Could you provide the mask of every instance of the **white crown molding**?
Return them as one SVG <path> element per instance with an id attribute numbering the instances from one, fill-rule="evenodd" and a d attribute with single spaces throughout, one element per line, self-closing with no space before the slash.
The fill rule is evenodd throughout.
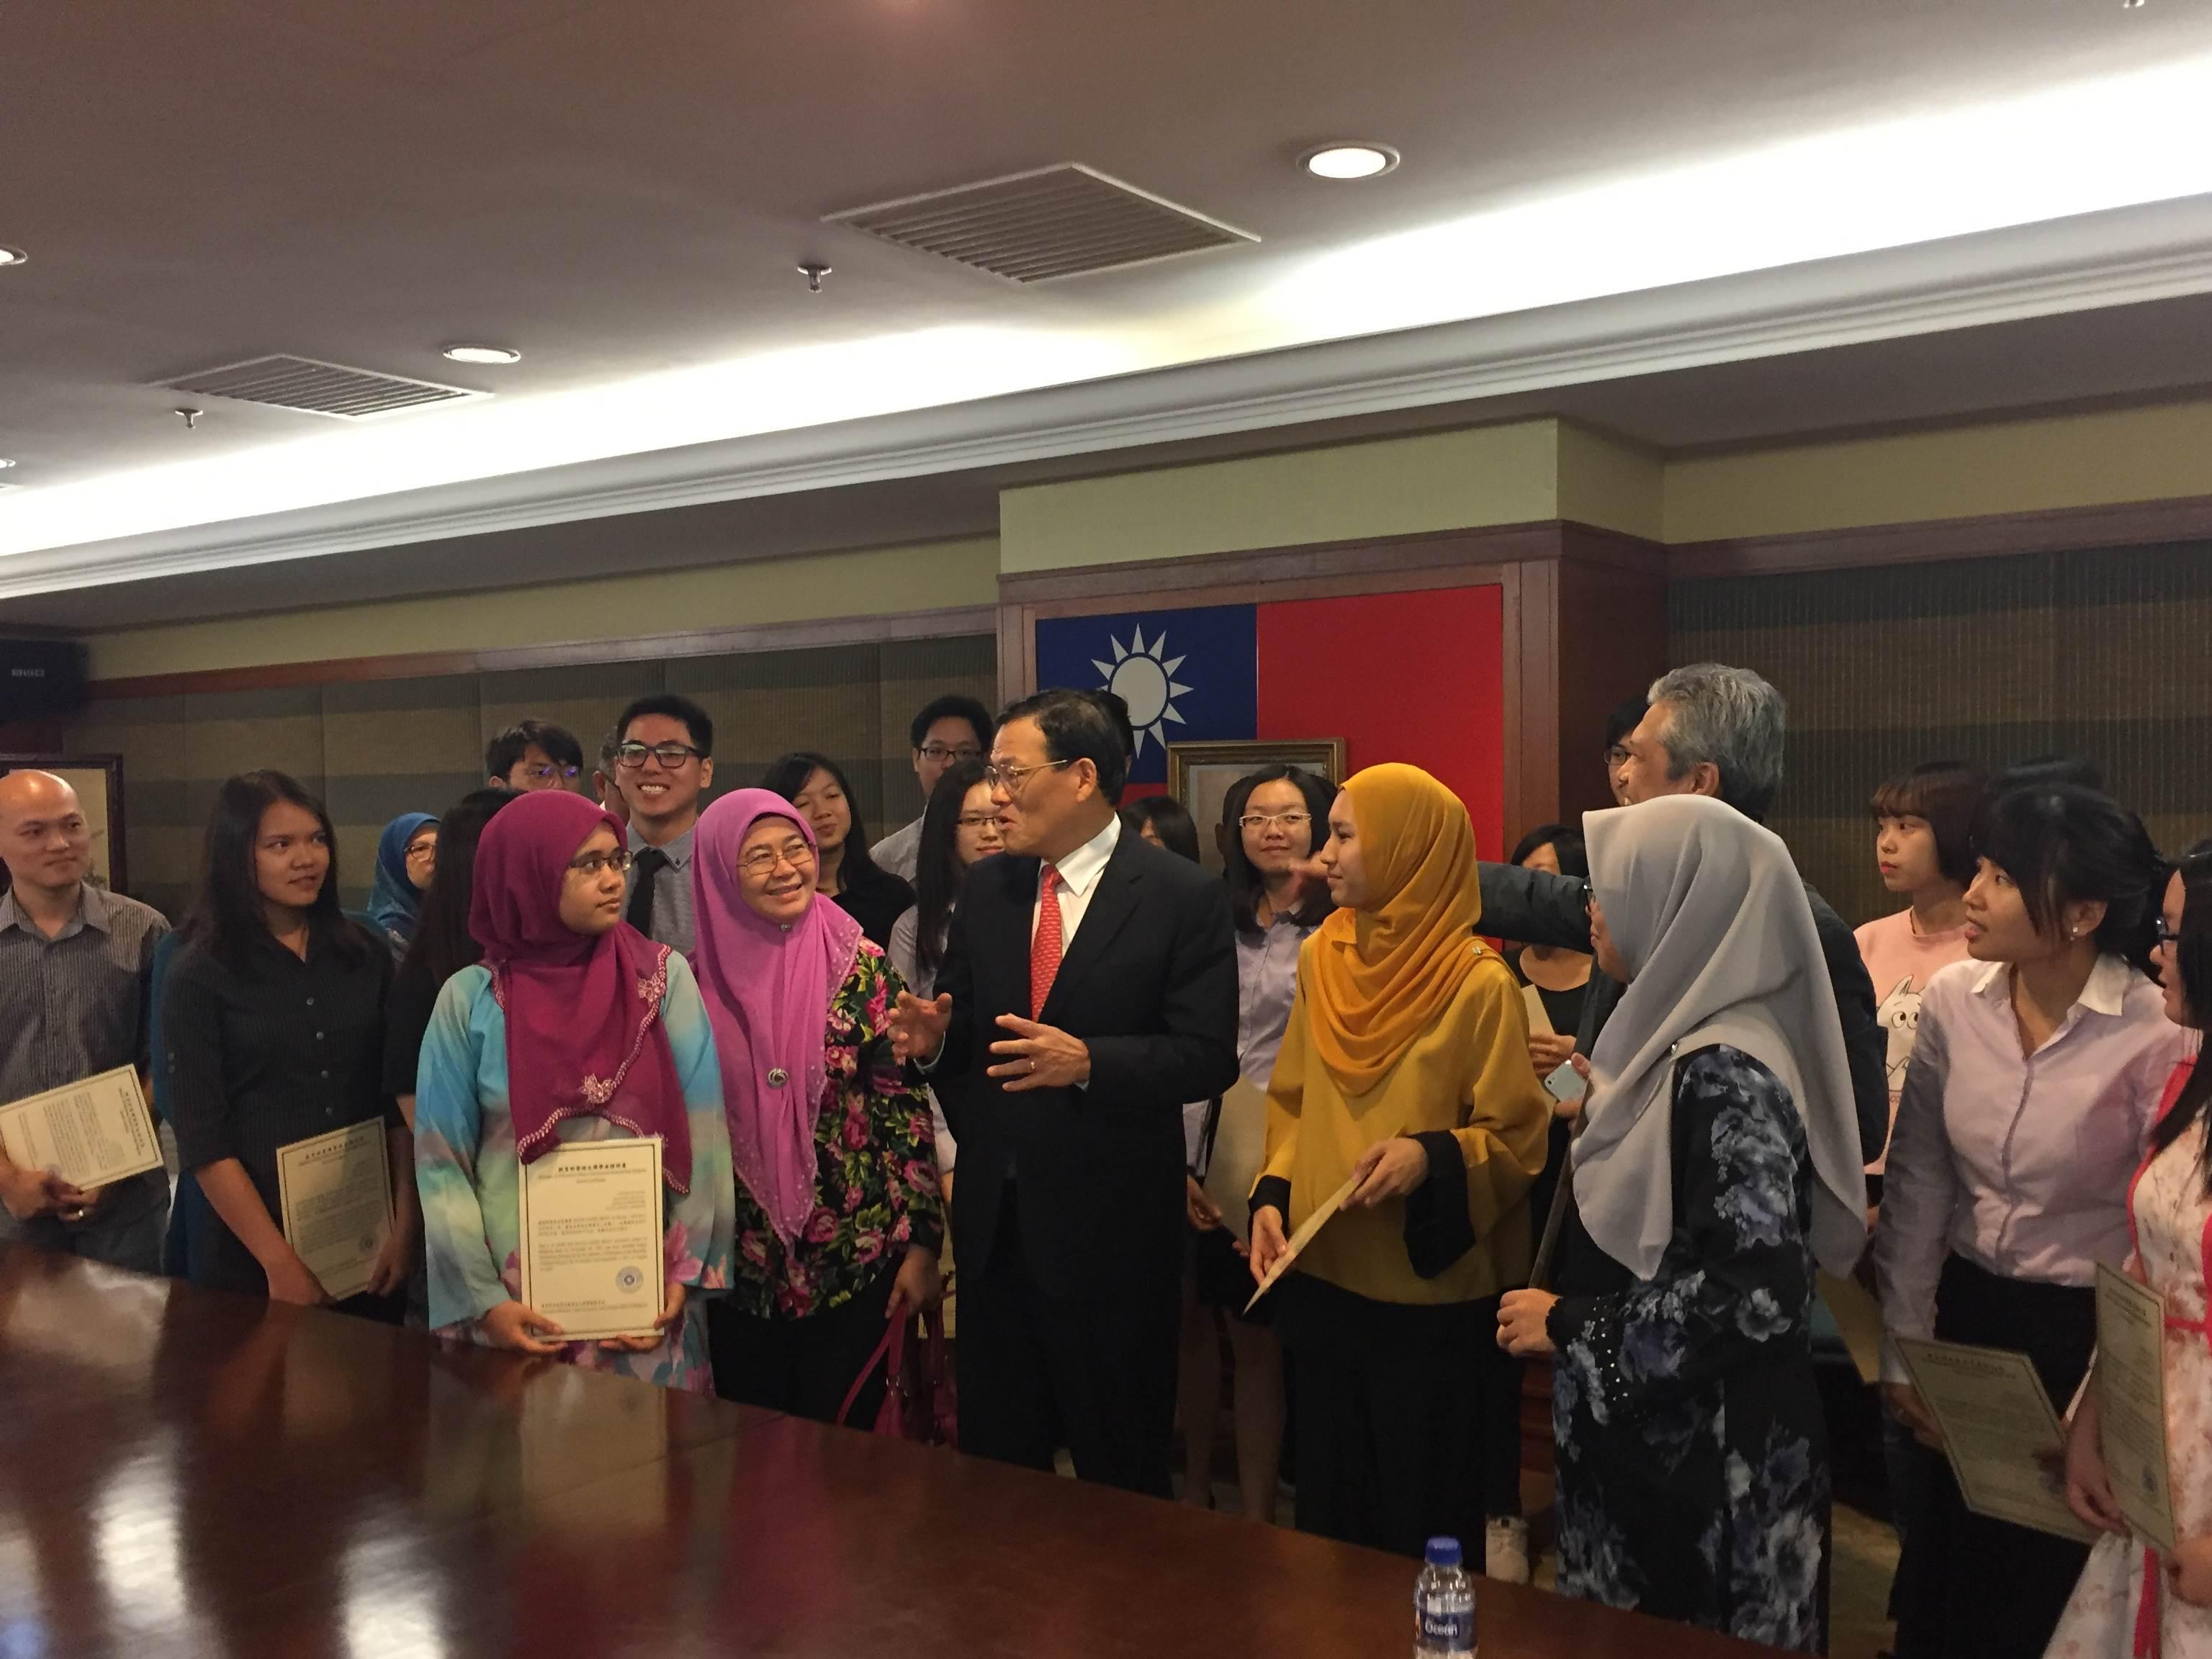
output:
<path id="1" fill-rule="evenodd" d="M 1316 344 L 880 417 L 629 456 L 288 513 L 19 554 L 0 560 L 0 599 L 393 546 L 716 501 L 1025 463 L 1525 393 L 1550 388 L 2212 291 L 2212 197 L 2192 199 L 1497 317 Z"/>

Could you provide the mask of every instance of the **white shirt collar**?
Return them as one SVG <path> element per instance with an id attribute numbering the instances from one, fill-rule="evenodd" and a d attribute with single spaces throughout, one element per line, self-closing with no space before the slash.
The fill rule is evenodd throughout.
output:
<path id="1" fill-rule="evenodd" d="M 2124 1015 L 2125 997 L 2135 971 L 2120 957 L 2108 953 L 2100 955 L 2074 1005 L 2095 1013 L 2115 1018 Z M 1976 978 L 1972 988 L 1977 995 L 2009 998 L 2008 963 L 1990 963 Z"/>
<path id="2" fill-rule="evenodd" d="M 1122 831 L 1119 814 L 1110 817 L 1105 827 L 1093 838 L 1063 858 L 1052 863 L 1059 872 L 1061 887 L 1079 896 L 1087 896 L 1111 856 Z"/>

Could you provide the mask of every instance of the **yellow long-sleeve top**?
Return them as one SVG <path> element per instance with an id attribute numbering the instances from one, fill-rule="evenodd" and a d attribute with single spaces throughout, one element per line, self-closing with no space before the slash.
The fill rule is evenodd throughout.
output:
<path id="1" fill-rule="evenodd" d="M 1479 939 L 1468 945 L 1479 958 L 1449 1005 L 1368 1091 L 1347 1097 L 1310 1048 L 1307 988 L 1318 936 L 1301 950 L 1297 990 L 1268 1091 L 1266 1161 L 1254 1202 L 1280 1201 L 1287 1182 L 1286 1235 L 1341 1186 L 1361 1156 L 1379 1141 L 1400 1136 L 1420 1137 L 1430 1155 L 1430 1177 L 1412 1196 L 1366 1209 L 1342 1209 L 1298 1257 L 1296 1268 L 1367 1298 L 1395 1304 L 1442 1304 L 1488 1297 L 1525 1280 L 1532 1254 L 1526 1197 L 1545 1160 L 1552 1104 L 1529 1060 L 1526 1007 L 1510 969 Z"/>

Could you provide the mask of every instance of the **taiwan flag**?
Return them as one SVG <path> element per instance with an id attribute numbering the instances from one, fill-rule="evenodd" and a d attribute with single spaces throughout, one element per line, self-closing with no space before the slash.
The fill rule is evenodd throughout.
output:
<path id="1" fill-rule="evenodd" d="M 1501 589 L 1486 586 L 1316 599 L 1155 610 L 1038 619 L 1034 637 L 1038 686 L 1113 690 L 1127 702 L 1138 743 L 1129 794 L 1159 793 L 1166 785 L 1168 744 L 1203 740 L 1344 738 L 1351 770 L 1390 761 L 1419 764 L 1455 791 L 1468 807 L 1482 856 L 1502 857 L 1504 757 Z"/>

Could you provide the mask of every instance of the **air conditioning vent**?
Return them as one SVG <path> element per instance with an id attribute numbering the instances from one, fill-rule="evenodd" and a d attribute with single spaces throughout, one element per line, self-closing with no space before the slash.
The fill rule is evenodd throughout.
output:
<path id="1" fill-rule="evenodd" d="M 1256 242 L 1261 239 L 1081 165 L 1066 164 L 834 214 L 824 222 L 851 227 L 895 244 L 940 256 L 1023 283 L 1045 282 Z"/>
<path id="2" fill-rule="evenodd" d="M 168 391 L 214 397 L 349 420 L 368 419 L 429 406 L 482 399 L 492 394 L 287 355 L 272 355 L 189 374 L 160 383 Z"/>

